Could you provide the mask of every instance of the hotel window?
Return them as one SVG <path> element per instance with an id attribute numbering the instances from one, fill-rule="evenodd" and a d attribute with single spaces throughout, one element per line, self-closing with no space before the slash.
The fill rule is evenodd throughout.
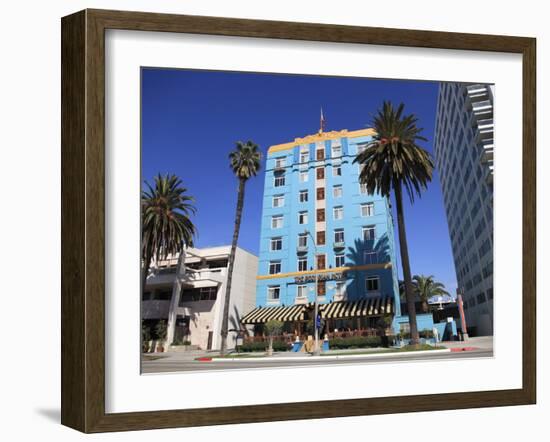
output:
<path id="1" fill-rule="evenodd" d="M 325 156 L 325 152 L 324 148 L 323 148 L 316 150 L 316 159 L 320 161 L 320 160 L 324 160 Z"/>
<path id="2" fill-rule="evenodd" d="M 301 272 L 307 271 L 307 258 L 298 258 L 298 271 Z"/>
<path id="3" fill-rule="evenodd" d="M 271 251 L 275 251 L 282 250 L 282 239 L 281 237 L 277 237 L 275 238 L 271 238 L 270 245 L 270 247 Z"/>
<path id="4" fill-rule="evenodd" d="M 362 228 L 363 238 L 364 241 L 370 241 L 375 239 L 375 226 L 368 226 Z"/>
<path id="5" fill-rule="evenodd" d="M 307 286 L 305 285 L 301 285 L 297 286 L 297 293 L 296 297 L 299 298 L 307 298 Z"/>
<path id="6" fill-rule="evenodd" d="M 379 277 L 367 277 L 366 280 L 366 291 L 369 292 L 379 291 Z"/>
<path id="7" fill-rule="evenodd" d="M 317 245 L 325 245 L 325 231 L 319 231 L 316 233 Z"/>
<path id="8" fill-rule="evenodd" d="M 341 176 L 342 174 L 341 166 L 339 163 L 338 165 L 334 164 L 332 169 L 333 173 L 333 177 Z"/>
<path id="9" fill-rule="evenodd" d="M 283 226 L 283 216 L 281 215 L 275 215 L 277 216 L 273 216 L 272 219 L 271 225 L 272 229 L 276 229 L 284 227 Z"/>
<path id="10" fill-rule="evenodd" d="M 324 222 L 325 220 L 325 210 L 323 209 L 317 209 L 316 216 L 316 221 L 319 222 Z"/>
<path id="11" fill-rule="evenodd" d="M 374 214 L 374 203 L 364 203 L 366 204 L 361 204 L 361 215 L 362 217 L 366 217 L 373 216 Z"/>
<path id="12" fill-rule="evenodd" d="M 285 185 L 285 177 L 284 173 L 279 172 L 275 172 L 274 177 L 274 186 L 277 187 L 281 187 Z"/>
<path id="13" fill-rule="evenodd" d="M 333 196 L 334 198 L 338 198 L 342 197 L 343 193 L 343 190 L 341 185 L 336 185 L 338 186 L 333 186 Z"/>
<path id="14" fill-rule="evenodd" d="M 301 150 L 300 153 L 300 163 L 307 163 L 309 160 L 309 150 Z"/>
<path id="15" fill-rule="evenodd" d="M 342 281 L 338 281 L 335 285 L 335 294 L 338 296 L 344 296 L 346 292 L 346 283 Z"/>
<path id="16" fill-rule="evenodd" d="M 199 298 L 201 301 L 210 300 L 216 300 L 217 294 L 217 287 L 204 287 L 200 288 Z"/>
<path id="17" fill-rule="evenodd" d="M 318 281 L 317 288 L 317 293 L 318 297 L 321 297 L 326 296 L 326 281 Z"/>
<path id="18" fill-rule="evenodd" d="M 299 200 L 301 203 L 306 202 L 308 202 L 308 191 L 306 190 L 301 190 L 299 193 Z"/>
<path id="19" fill-rule="evenodd" d="M 316 199 L 319 200 L 324 200 L 325 198 L 325 189 L 322 187 L 316 189 Z"/>
<path id="20" fill-rule="evenodd" d="M 324 270 L 326 267 L 326 257 L 324 254 L 320 254 L 316 256 L 316 266 L 317 270 Z"/>
<path id="21" fill-rule="evenodd" d="M 270 261 L 269 268 L 269 274 L 276 274 L 281 273 L 281 261 Z"/>
<path id="22" fill-rule="evenodd" d="M 273 197 L 273 202 L 272 206 L 275 208 L 284 206 L 284 196 L 282 195 L 278 195 Z"/>
<path id="23" fill-rule="evenodd" d="M 376 264 L 378 260 L 377 256 L 377 252 L 367 251 L 365 251 L 364 254 L 364 264 Z"/>
<path id="24" fill-rule="evenodd" d="M 341 145 L 332 145 L 332 158 L 338 158 L 342 156 L 342 149 Z"/>
<path id="25" fill-rule="evenodd" d="M 298 247 L 307 247 L 307 241 L 308 235 L 306 234 L 299 234 L 298 237 Z"/>
<path id="26" fill-rule="evenodd" d="M 365 183 L 360 183 L 360 193 L 362 194 L 366 194 L 368 193 L 367 186 Z"/>
<path id="27" fill-rule="evenodd" d="M 343 207 L 341 206 L 337 206 L 339 207 L 334 207 L 333 212 L 333 216 L 335 220 L 339 220 L 343 219 Z"/>
<path id="28" fill-rule="evenodd" d="M 299 224 L 307 224 L 308 222 L 308 212 L 306 211 L 302 211 L 304 212 L 299 212 Z"/>
<path id="29" fill-rule="evenodd" d="M 336 254 L 335 257 L 335 268 L 339 268 L 344 266 L 345 264 L 345 256 L 342 252 L 342 254 Z"/>
<path id="30" fill-rule="evenodd" d="M 334 242 L 337 243 L 344 243 L 344 230 L 342 229 L 338 229 L 334 231 Z"/>
<path id="31" fill-rule="evenodd" d="M 317 180 L 323 180 L 325 178 L 324 169 L 323 167 L 318 167 L 316 170 L 316 176 Z"/>
<path id="32" fill-rule="evenodd" d="M 286 160 L 283 156 L 282 158 L 277 158 L 275 161 L 275 168 L 284 168 L 286 164 Z"/>
<path id="33" fill-rule="evenodd" d="M 268 298 L 267 296 L 268 301 L 278 301 L 280 297 L 280 286 L 272 286 L 268 287 Z"/>
<path id="34" fill-rule="evenodd" d="M 305 171 L 300 171 L 299 176 L 299 181 L 303 183 L 308 181 L 308 172 L 307 170 Z"/>

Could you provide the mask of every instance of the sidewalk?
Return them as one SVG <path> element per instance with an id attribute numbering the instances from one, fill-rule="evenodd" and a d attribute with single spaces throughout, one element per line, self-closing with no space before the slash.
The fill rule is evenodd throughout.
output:
<path id="1" fill-rule="evenodd" d="M 361 349 L 335 349 L 323 352 L 323 356 L 316 357 L 310 354 L 303 352 L 274 352 L 273 356 L 267 357 L 264 352 L 237 353 L 233 351 L 226 358 L 219 358 L 219 351 L 213 350 L 208 351 L 202 350 L 184 351 L 180 352 L 148 353 L 144 356 L 149 356 L 159 360 L 161 359 L 172 362 L 196 362 L 198 358 L 215 361 L 226 361 L 277 360 L 310 360 L 313 358 L 325 360 L 330 359 L 337 359 L 363 357 L 375 357 L 386 356 L 389 354 L 406 354 L 407 352 L 400 353 L 388 352 L 386 348 L 365 348 Z M 477 337 L 471 338 L 466 341 L 444 341 L 437 344 L 440 349 L 414 352 L 416 354 L 439 352 L 443 352 L 478 349 L 481 350 L 492 350 L 493 346 L 493 336 L 486 337 Z M 370 355 L 367 353 L 374 353 Z"/>
<path id="2" fill-rule="evenodd" d="M 444 341 L 437 344 L 441 345 L 451 349 L 456 349 L 472 347 L 477 348 L 475 349 L 492 350 L 493 348 L 493 336 L 484 336 L 480 337 L 474 337 L 470 338 L 466 341 Z"/>

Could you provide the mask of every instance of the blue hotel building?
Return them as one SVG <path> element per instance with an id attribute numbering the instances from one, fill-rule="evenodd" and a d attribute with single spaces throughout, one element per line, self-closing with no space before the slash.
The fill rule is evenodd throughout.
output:
<path id="1" fill-rule="evenodd" d="M 380 317 L 390 315 L 395 318 L 401 315 L 398 285 L 392 214 L 389 200 L 379 195 L 368 195 L 365 188 L 358 181 L 360 166 L 353 163 L 354 158 L 371 141 L 374 134 L 373 128 L 353 131 L 344 130 L 319 133 L 269 147 L 266 163 L 256 301 L 256 308 L 242 319 L 244 324 L 260 324 L 272 319 L 282 320 L 300 334 L 306 321 L 310 318 L 315 294 L 315 279 L 317 274 L 320 314 L 327 326 L 326 331 L 343 328 L 362 329 L 374 328 Z"/>

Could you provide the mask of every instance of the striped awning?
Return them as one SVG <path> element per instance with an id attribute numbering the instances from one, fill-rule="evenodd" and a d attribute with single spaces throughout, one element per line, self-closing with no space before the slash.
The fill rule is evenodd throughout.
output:
<path id="1" fill-rule="evenodd" d="M 333 302 L 329 304 L 325 304 L 321 311 L 322 318 L 328 319 L 332 319 L 356 317 L 363 317 L 376 316 L 393 313 L 393 297 L 378 297 L 376 298 L 372 298 L 353 301 L 347 301 Z"/>
<path id="2" fill-rule="evenodd" d="M 246 324 L 258 324 L 267 322 L 271 320 L 278 320 L 283 322 L 304 320 L 304 313 L 307 307 L 306 305 L 302 304 L 300 305 L 269 307 L 260 307 L 256 308 L 247 314 L 242 318 L 241 323 Z"/>

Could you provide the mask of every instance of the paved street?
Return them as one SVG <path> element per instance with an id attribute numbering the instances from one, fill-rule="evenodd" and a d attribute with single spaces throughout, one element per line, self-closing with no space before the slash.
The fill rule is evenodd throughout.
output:
<path id="1" fill-rule="evenodd" d="M 359 364 L 372 364 L 421 360 L 447 360 L 461 358 L 493 357 L 492 338 L 482 337 L 484 338 L 473 338 L 467 342 L 456 342 L 442 343 L 445 347 L 457 349 L 464 348 L 468 351 L 458 351 L 442 352 L 436 351 L 417 354 L 413 352 L 385 354 L 369 355 L 355 355 L 351 357 L 341 357 L 337 359 L 322 357 L 308 357 L 303 354 L 295 353 L 282 353 L 268 359 L 244 358 L 237 360 L 217 361 L 196 361 L 196 357 L 212 357 L 218 353 L 194 352 L 168 353 L 160 355 L 153 355 L 152 360 L 143 360 L 142 369 L 143 374 L 153 373 L 184 372 L 218 370 L 235 370 L 265 368 L 283 368 L 326 365 Z M 342 351 L 334 353 L 342 356 Z"/>

